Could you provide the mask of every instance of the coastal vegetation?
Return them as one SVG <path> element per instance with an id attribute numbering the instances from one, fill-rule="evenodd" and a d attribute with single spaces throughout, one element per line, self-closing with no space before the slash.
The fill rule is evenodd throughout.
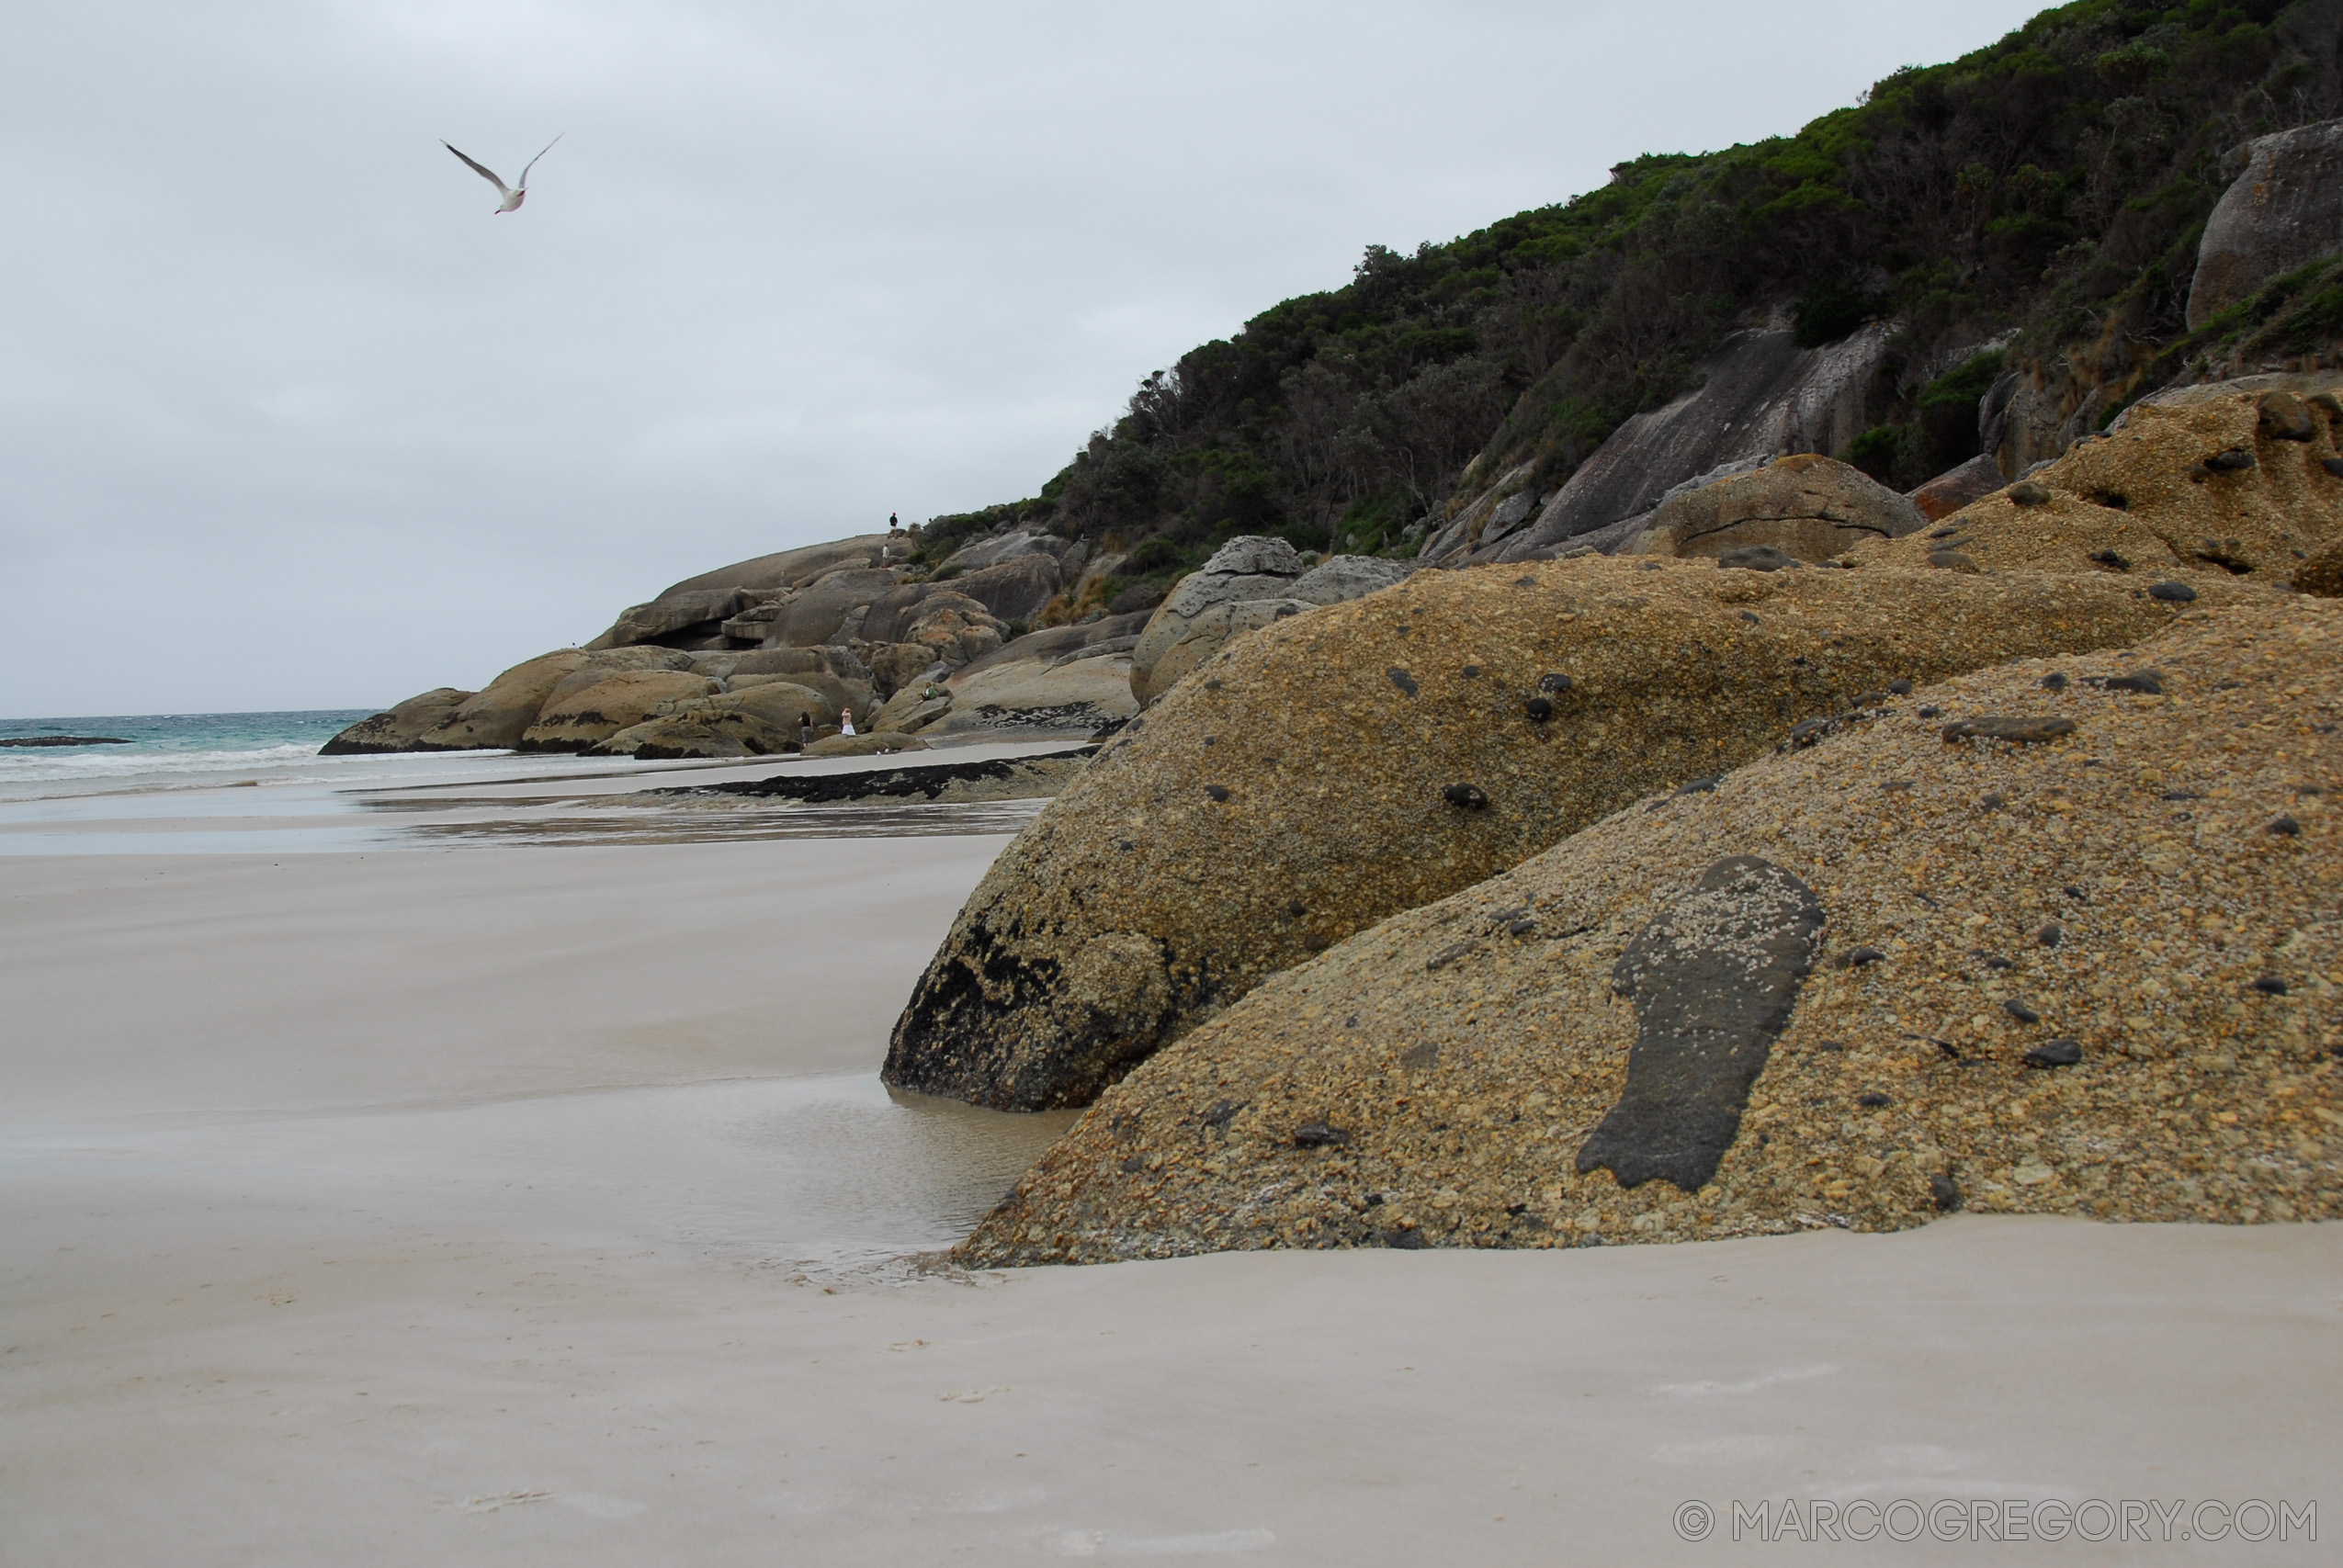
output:
<path id="1" fill-rule="evenodd" d="M 2003 369 L 2048 367 L 2122 389 L 2100 406 L 2103 420 L 2213 351 L 2331 334 L 2343 307 L 2331 263 L 2292 276 L 2193 333 L 2184 319 L 2198 242 L 2245 140 L 2335 116 L 2343 97 L 2328 0 L 2202 0 L 2173 6 L 2077 0 L 1952 62 L 1902 69 L 1795 133 L 1713 152 L 1649 154 L 1619 164 L 1602 187 L 1409 253 L 1371 245 L 1343 288 L 1285 301 L 1141 380 L 1124 412 L 1031 497 L 930 522 L 921 558 L 937 563 L 971 538 L 1025 525 L 1121 554 L 1125 592 L 1166 586 L 1235 535 L 1269 535 L 1317 550 L 1409 556 L 1466 495 L 1525 463 L 1537 490 L 1556 488 L 1627 418 L 1683 394 L 1728 334 L 1771 321 L 1794 327 L 1802 346 L 1823 346 L 1874 321 L 1893 323 L 1890 355 L 1865 399 L 1867 428 L 1841 456 L 1901 490 L 1977 452 L 1976 397 Z"/>

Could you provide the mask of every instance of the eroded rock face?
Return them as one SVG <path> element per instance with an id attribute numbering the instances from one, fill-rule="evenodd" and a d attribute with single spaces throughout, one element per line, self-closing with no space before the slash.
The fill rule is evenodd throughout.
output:
<path id="1" fill-rule="evenodd" d="M 2266 378 L 2188 389 L 2128 410 L 2105 436 L 2085 442 L 2022 481 L 1957 512 L 1934 527 L 1896 541 L 1862 546 L 1851 553 L 1860 563 L 1919 565 L 1932 553 L 1956 553 L 1985 571 L 2046 571 L 2099 575 L 2147 586 L 2159 581 L 2286 583 L 2323 550 L 2343 546 L 2343 479 L 2325 466 L 2335 457 L 2343 401 L 2321 387 L 2343 384 L 2343 378 Z"/>
<path id="2" fill-rule="evenodd" d="M 1917 691 L 1812 746 L 1770 755 L 1701 789 L 1647 795 L 1506 874 L 1387 921 L 1262 987 L 1110 1089 L 957 1250 L 970 1267 L 1082 1262 L 1270 1247 L 1544 1247 L 1689 1240 L 1832 1226 L 1892 1231 L 1956 1208 L 2215 1223 L 2343 1218 L 2343 815 L 2323 789 L 2343 764 L 2343 605 L 2292 597 L 2186 617 L 2135 649 L 2013 663 Z M 1666 1138 L 1612 1139 L 1670 988 L 1670 956 L 1742 946 L 1721 1034 L 1775 1033 L 1720 1156 L 1633 1186 L 1581 1151 L 1620 1142 L 1622 1163 Z M 1945 718 L 2065 717 L 2069 735 L 2037 744 L 1943 739 Z M 1737 910 L 1686 920 L 1720 863 L 1758 881 Z M 2161 696 L 2132 681 L 2145 663 L 2160 673 Z M 1815 940 L 1812 969 L 1793 992 L 1789 978 Z"/>
<path id="3" fill-rule="evenodd" d="M 2187 323 L 2193 333 L 2221 310 L 2252 297 L 2267 282 L 2311 261 L 2343 251 L 2343 119 L 2303 127 L 2258 139 L 2248 144 L 2247 167 L 2227 188 L 2207 221 L 2187 307 Z"/>
<path id="4" fill-rule="evenodd" d="M 1006 851 L 968 901 L 896 1028 L 886 1072 L 889 1083 L 985 1104 L 1030 1109 L 1085 1103 L 1132 1065 L 1274 974 L 1388 916 L 1485 879 L 1648 791 L 1738 766 L 1778 744 L 1801 722 L 1846 711 L 1898 679 L 1926 681 L 2009 657 L 2126 643 L 2161 629 L 2178 610 L 2124 581 L 1974 577 L 1931 571 L 1724 570 L 1708 562 L 1592 558 L 1492 570 L 1421 573 L 1393 590 L 1273 624 L 1230 645 L 1108 744 L 1081 780 Z M 1137 938 L 1161 954 L 1162 976 L 1114 999 L 1072 1000 L 1058 979 L 1102 938 L 1123 956 L 1101 973 L 1126 973 Z"/>
<path id="5" fill-rule="evenodd" d="M 451 688 L 441 688 L 415 696 L 345 728 L 321 746 L 319 755 L 343 755 L 415 750 L 422 737 L 447 722 L 460 705 L 478 694 Z"/>
<path id="6" fill-rule="evenodd" d="M 520 738 L 518 749 L 526 751 L 581 751 L 633 726 L 671 713 L 718 690 L 717 682 L 681 671 L 620 671 L 554 696 Z"/>
<path id="7" fill-rule="evenodd" d="M 1865 396 L 1885 358 L 1892 327 L 1876 322 L 1831 345 L 1801 351 L 1788 329 L 1737 333 L 1703 369 L 1702 388 L 1664 407 L 1630 419 L 1545 502 L 1534 521 L 1465 557 L 1474 561 L 1549 559 L 1581 539 L 1652 510 L 1670 488 L 1725 466 L 1781 454 L 1841 451 L 1867 426 Z"/>
<path id="8" fill-rule="evenodd" d="M 644 644 L 686 632 L 720 636 L 719 625 L 747 606 L 747 597 L 738 589 L 685 590 L 625 611 L 606 636 L 607 645 L 616 648 Z"/>
<path id="9" fill-rule="evenodd" d="M 1818 563 L 1864 541 L 1899 537 L 1923 527 L 1926 519 L 1916 504 L 1848 465 L 1817 455 L 1785 457 L 1748 473 L 1727 478 L 1667 500 L 1653 513 L 1644 532 L 1628 548 L 1634 553 L 1717 558 L 1740 549 L 1768 546 L 1797 559 Z"/>

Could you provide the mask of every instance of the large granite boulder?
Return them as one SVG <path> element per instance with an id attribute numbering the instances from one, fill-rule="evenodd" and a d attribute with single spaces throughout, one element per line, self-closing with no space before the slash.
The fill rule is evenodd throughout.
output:
<path id="1" fill-rule="evenodd" d="M 416 750 L 507 750 L 516 748 L 556 685 L 586 664 L 590 656 L 585 650 L 572 649 L 548 653 L 504 671 L 480 693 L 460 704 L 444 722 L 417 739 Z"/>
<path id="2" fill-rule="evenodd" d="M 866 684 L 844 681 L 825 671 L 814 671 L 782 676 L 762 675 L 738 675 L 726 684 L 730 694 L 746 695 L 768 687 L 786 692 L 793 690 L 813 694 L 817 700 L 815 715 L 818 723 L 836 724 L 840 712 L 851 708 L 859 725 L 866 721 L 878 706 L 874 692 Z"/>
<path id="3" fill-rule="evenodd" d="M 889 698 L 910 686 L 922 683 L 932 673 L 945 673 L 953 666 L 943 656 L 940 649 L 922 642 L 883 642 L 866 646 L 866 659 L 872 674 L 876 692 Z M 964 655 L 968 645 L 961 644 Z"/>
<path id="4" fill-rule="evenodd" d="M 1970 504 L 2005 488 L 2009 481 L 1993 457 L 1982 455 L 1973 457 L 1917 488 L 1908 497 L 1927 522 L 1935 523 Z"/>
<path id="5" fill-rule="evenodd" d="M 1868 540 L 1900 537 L 1923 527 L 1927 519 L 1916 504 L 1849 465 L 1818 456 L 1799 454 L 1673 497 L 1656 509 L 1639 537 L 1627 547 L 1629 553 L 1717 558 L 1739 549 L 1769 546 L 1796 559 L 1818 563 Z"/>
<path id="6" fill-rule="evenodd" d="M 816 647 L 839 643 L 859 635 L 870 605 L 899 585 L 891 570 L 874 568 L 846 568 L 829 573 L 800 589 L 793 597 L 780 604 L 764 645 L 768 649 Z"/>
<path id="7" fill-rule="evenodd" d="M 1131 694 L 1127 653 L 1090 658 L 990 660 L 956 673 L 948 683 L 950 708 L 921 731 L 929 738 L 979 739 L 1042 739 L 1069 734 L 1088 735 L 1131 716 L 1138 707 Z"/>
<path id="8" fill-rule="evenodd" d="M 1064 578 L 1058 560 L 1048 554 L 1030 554 L 1008 558 L 954 578 L 942 586 L 975 601 L 1003 622 L 1031 622 L 1059 591 Z"/>
<path id="9" fill-rule="evenodd" d="M 1109 1090 L 957 1250 L 969 1267 L 1099 1261 L 1251 1247 L 1571 1246 L 1668 1242 L 1817 1229 L 1898 1230 L 1962 1208 L 2146 1222 L 2282 1222 L 2343 1219 L 2343 817 L 2318 790 L 2343 764 L 2343 606 L 2303 599 L 2196 615 L 2134 650 L 2013 663 L 1917 692 L 1812 747 L 1762 759 L 1701 791 L 1650 795 L 1513 871 L 1387 922 L 1268 983 Z M 1946 739 L 2021 717 L 2042 739 Z"/>
<path id="10" fill-rule="evenodd" d="M 2318 258 L 2343 251 L 2343 120 L 2332 120 L 2258 138 L 2245 148 L 2246 167 L 2227 187 L 2205 225 L 2187 307 L 2187 324 L 2193 333 L 2224 310 L 2250 298 L 2270 280 Z"/>
<path id="11" fill-rule="evenodd" d="M 667 715 L 719 689 L 715 681 L 682 671 L 619 671 L 554 694 L 522 735 L 517 749 L 526 751 L 579 752 L 628 728 Z"/>
<path id="12" fill-rule="evenodd" d="M 954 604 L 967 603 L 1001 622 L 1029 621 L 1058 592 L 1063 572 L 1057 558 L 1045 553 L 1016 557 L 949 577 L 898 586 L 873 600 L 856 635 L 873 642 L 911 641 L 910 629 L 921 617 L 927 601 L 950 593 Z"/>
<path id="13" fill-rule="evenodd" d="M 1285 597 L 1321 605 L 1350 601 L 1396 585 L 1407 580 L 1417 569 L 1417 562 L 1353 555 L 1335 555 L 1308 569 L 1285 590 Z"/>
<path id="14" fill-rule="evenodd" d="M 1151 680 L 1156 660 L 1189 633 L 1197 620 L 1214 606 L 1235 600 L 1282 598 L 1306 570 L 1296 552 L 1284 539 L 1248 536 L 1236 538 L 1217 551 L 1200 570 L 1182 579 L 1166 599 L 1157 606 L 1134 649 L 1131 662 L 1133 696 L 1143 705 L 1163 690 Z"/>
<path id="15" fill-rule="evenodd" d="M 1155 612 L 1132 649 L 1132 695 L 1144 705 L 1238 635 L 1318 606 L 1355 599 L 1403 582 L 1416 569 L 1415 563 L 1357 556 L 1336 556 L 1305 570 L 1297 554 L 1282 539 L 1244 536 L 1223 547 L 1198 571 L 1183 580 Z"/>
<path id="16" fill-rule="evenodd" d="M 601 640 L 610 648 L 621 648 L 685 636 L 696 639 L 722 636 L 720 625 L 741 610 L 749 602 L 739 589 L 705 589 L 676 592 L 653 602 L 627 609 Z"/>
<path id="17" fill-rule="evenodd" d="M 748 591 L 801 588 L 832 572 L 844 569 L 882 564 L 889 544 L 886 534 L 875 534 L 799 547 L 729 565 L 677 582 L 658 595 L 662 599 L 698 591 L 735 589 Z"/>
<path id="18" fill-rule="evenodd" d="M 2337 428 L 2343 420 L 2343 374 L 2264 378 L 2179 389 L 2129 409 L 2104 437 L 2088 440 L 2030 477 L 1964 509 L 1921 534 L 1856 548 L 1859 563 L 1965 565 L 1987 570 L 2089 574 L 2145 585 L 2168 581 L 2199 592 L 2217 581 L 2290 582 L 2322 551 L 2343 546 L 2343 479 Z"/>
<path id="19" fill-rule="evenodd" d="M 1280 622 L 1231 644 L 1108 744 L 1080 780 L 1002 855 L 961 912 L 896 1027 L 885 1075 L 895 1086 L 1018 1110 L 1082 1104 L 1150 1053 L 1274 974 L 1387 917 L 1482 881 L 1643 795 L 1747 763 L 1810 722 L 1877 700 L 1897 681 L 1928 681 L 2008 659 L 2126 644 L 2161 630 L 2180 609 L 2127 581 L 1802 568 L 1767 572 L 1722 570 L 1711 562 L 1590 558 L 1497 570 L 1421 573 L 1395 589 Z M 2203 600 L 2252 595 L 2242 584 Z"/>
<path id="20" fill-rule="evenodd" d="M 1866 397 L 1887 359 L 1894 327 L 1883 321 L 1868 325 L 1837 343 L 1802 351 L 1788 327 L 1737 333 L 1702 370 L 1701 387 L 1667 405 L 1630 418 L 1545 501 L 1533 520 L 1486 545 L 1452 546 L 1447 555 L 1425 557 L 1442 562 L 1550 558 L 1598 532 L 1653 510 L 1669 489 L 1727 465 L 1785 454 L 1843 451 L 1869 424 Z"/>
<path id="21" fill-rule="evenodd" d="M 1292 596 L 1228 600 L 1205 607 L 1185 622 L 1179 638 L 1160 651 L 1144 675 L 1134 663 L 1132 673 L 1134 693 L 1143 689 L 1160 695 L 1239 636 L 1320 607 L 1316 603 Z"/>
<path id="22" fill-rule="evenodd" d="M 444 687 L 417 695 L 347 728 L 322 745 L 319 755 L 344 755 L 418 750 L 422 738 L 450 719 L 458 707 L 478 694 Z"/>
<path id="23" fill-rule="evenodd" d="M 889 647 L 923 651 L 927 656 L 911 672 L 914 676 L 939 662 L 954 670 L 1002 648 L 1011 634 L 1007 624 L 979 602 L 964 594 L 947 591 L 931 594 L 908 612 L 898 632 L 900 641 Z M 908 652 L 895 656 L 897 664 L 910 664 L 916 654 Z"/>
<path id="24" fill-rule="evenodd" d="M 674 705 L 668 711 L 619 730 L 583 750 L 590 755 L 628 755 L 642 760 L 756 756 L 797 750 L 802 743 L 803 719 L 810 719 L 819 732 L 835 726 L 842 700 L 816 685 L 777 677 L 752 677 L 737 689 Z M 827 676 L 809 675 L 804 679 L 826 687 L 836 685 Z"/>
<path id="25" fill-rule="evenodd" d="M 990 538 L 979 540 L 955 552 L 941 563 L 942 569 L 977 570 L 1026 556 L 1046 555 L 1062 563 L 1074 547 L 1071 542 L 1037 530 L 1019 529 Z"/>

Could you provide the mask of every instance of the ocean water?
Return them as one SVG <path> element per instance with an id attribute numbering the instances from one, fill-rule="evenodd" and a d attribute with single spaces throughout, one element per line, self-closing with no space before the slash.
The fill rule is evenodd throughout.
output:
<path id="1" fill-rule="evenodd" d="M 0 853 L 294 853 L 486 845 L 542 846 L 945 834 L 1014 834 L 1030 820 L 1041 801 L 814 808 L 786 802 L 693 808 L 610 784 L 629 774 L 687 774 L 711 769 L 858 766 L 775 758 L 744 763 L 670 762 L 492 751 L 318 756 L 320 745 L 375 709 L 0 719 L 0 737 L 104 736 L 122 744 L 0 749 Z"/>
<path id="2" fill-rule="evenodd" d="M 85 736 L 117 739 L 128 744 L 0 749 L 0 802 L 214 788 L 225 785 L 348 784 L 414 780 L 435 770 L 477 768 L 481 758 L 500 753 L 342 758 L 320 758 L 317 750 L 334 734 L 377 709 L 0 719 L 0 739 Z"/>

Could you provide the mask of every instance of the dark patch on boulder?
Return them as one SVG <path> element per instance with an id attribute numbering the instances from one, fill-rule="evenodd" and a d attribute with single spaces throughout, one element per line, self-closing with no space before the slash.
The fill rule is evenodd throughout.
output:
<path id="1" fill-rule="evenodd" d="M 2079 1043 L 2070 1039 L 2058 1039 L 2047 1042 L 2026 1052 L 2022 1059 L 2030 1066 L 2046 1069 L 2078 1065 L 2083 1057 Z"/>
<path id="2" fill-rule="evenodd" d="M 2252 989 L 2265 995 L 2282 997 L 2289 994 L 2290 987 L 2288 982 L 2277 976 L 2268 975 L 2258 977 L 2252 984 Z"/>
<path id="3" fill-rule="evenodd" d="M 2281 815 L 2272 819 L 2265 828 L 2265 832 L 2272 836 L 2282 837 L 2295 837 L 2301 832 L 2299 821 L 2291 815 Z"/>
<path id="4" fill-rule="evenodd" d="M 1554 672 L 1541 674 L 1538 684 L 1539 692 L 1556 695 L 1568 692 L 1574 684 L 1571 677 L 1566 674 Z"/>
<path id="5" fill-rule="evenodd" d="M 1349 1131 L 1321 1122 L 1306 1123 L 1296 1128 L 1293 1134 L 1293 1143 L 1297 1147 L 1338 1147 L 1351 1143 L 1352 1135 Z"/>
<path id="6" fill-rule="evenodd" d="M 2004 1010 L 2019 1023 L 2029 1025 L 2037 1024 L 2042 1021 L 2040 1013 L 2021 1000 L 2012 998 L 2003 1001 Z M 2001 966 L 2008 967 L 2006 960 Z"/>
<path id="7" fill-rule="evenodd" d="M 2164 693 L 2160 671 L 2153 669 L 2144 669 L 2115 677 L 2092 678 L 2086 681 L 2086 684 L 2103 691 L 2160 695 Z"/>
<path id="8" fill-rule="evenodd" d="M 1555 710 L 1552 702 L 1544 696 L 1530 698 L 1525 706 L 1525 711 L 1533 721 L 1543 723 L 1550 720 Z"/>
<path id="9" fill-rule="evenodd" d="M 2133 564 L 2126 558 L 2111 549 L 2103 549 L 2089 555 L 2088 559 L 2119 571 L 2128 571 Z"/>
<path id="10" fill-rule="evenodd" d="M 1204 787 L 1207 795 L 1217 803 L 1224 803 L 1229 799 L 1230 792 L 1226 786 L 1217 784 L 1206 784 Z"/>
<path id="11" fill-rule="evenodd" d="M 2258 427 L 2260 434 L 2271 439 L 2307 444 L 2315 438 L 2315 429 L 2310 410 L 2300 397 L 2283 390 L 2274 390 L 2263 394 L 2258 400 Z"/>
<path id="12" fill-rule="evenodd" d="M 1443 796 L 1451 806 L 1468 810 L 1480 810 L 1488 805 L 1488 796 L 1478 787 L 1468 783 L 1459 783 L 1447 785 L 1442 791 Z"/>
<path id="13" fill-rule="evenodd" d="M 1955 1181 L 1949 1173 L 1934 1173 L 1930 1178 L 1930 1201 L 1933 1207 L 1938 1213 L 1950 1213 L 1959 1209 L 1963 1202 L 1963 1196 Z"/>
<path id="14" fill-rule="evenodd" d="M 2202 466 L 2213 472 L 2234 472 L 2250 469 L 2257 466 L 2257 458 L 2251 451 L 2240 446 L 2227 448 L 2203 459 Z"/>
<path id="15" fill-rule="evenodd" d="M 2034 506 L 2047 503 L 2052 498 L 2052 491 L 2045 486 L 2035 480 L 2022 479 L 2009 486 L 2006 492 L 2011 502 L 2020 506 Z"/>
<path id="16" fill-rule="evenodd" d="M 1955 721 L 1941 731 L 1947 743 L 1974 739 L 1997 740 L 2015 744 L 2043 743 L 2076 731 L 2076 721 L 2061 717 L 2028 716 L 1983 716 Z"/>
<path id="17" fill-rule="evenodd" d="M 1630 943 L 1613 972 L 1613 990 L 1635 1002 L 1639 1024 L 1622 1098 L 1587 1140 L 1576 1160 L 1581 1174 L 1606 1166 L 1628 1188 L 1659 1177 L 1690 1192 L 1707 1183 L 1736 1137 L 1749 1090 L 1794 1007 L 1799 987 L 1809 972 L 1825 915 L 1815 893 L 1794 874 L 1760 858 L 1742 854 L 1712 864 L 1691 893 L 1658 917 Z"/>
<path id="18" fill-rule="evenodd" d="M 1418 683 L 1409 671 L 1401 668 L 1394 667 L 1386 671 L 1390 682 L 1410 697 L 1417 695 L 1420 689 Z"/>
<path id="19" fill-rule="evenodd" d="M 2187 583 L 2175 581 L 2164 581 L 2151 585 L 2147 592 L 2152 598 L 2172 603 L 2191 603 L 2198 597 L 2196 591 Z"/>
<path id="20" fill-rule="evenodd" d="M 1743 570 L 1771 572 L 1795 564 L 1793 558 L 1776 547 L 1766 545 L 1758 545 L 1727 551 L 1717 558 L 1717 567 L 1722 570 Z"/>

